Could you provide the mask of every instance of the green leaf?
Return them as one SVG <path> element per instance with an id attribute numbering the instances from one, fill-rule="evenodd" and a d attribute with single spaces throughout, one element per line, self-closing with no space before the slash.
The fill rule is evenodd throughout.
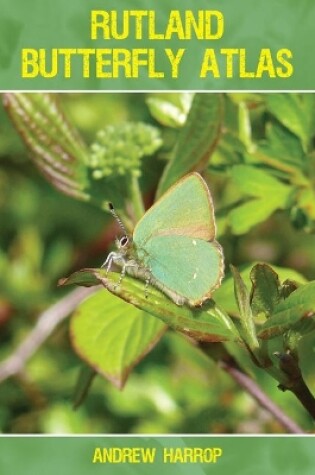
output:
<path id="1" fill-rule="evenodd" d="M 80 285 L 85 287 L 89 287 L 99 285 L 99 280 L 96 275 L 95 270 L 96 269 L 88 268 L 84 268 L 79 271 L 75 272 L 68 277 L 60 279 L 58 283 L 59 286 L 72 285 Z"/>
<path id="2" fill-rule="evenodd" d="M 243 204 L 237 207 L 231 211 L 228 215 L 228 221 L 231 227 L 233 234 L 237 235 L 241 235 L 248 232 L 251 228 L 264 221 L 270 217 L 278 208 L 278 202 L 272 198 L 267 200 L 258 199 L 254 199 Z"/>
<path id="3" fill-rule="evenodd" d="M 272 176 L 267 172 L 249 165 L 234 165 L 231 170 L 231 178 L 240 191 L 246 195 L 253 197 L 262 198 L 266 200 L 276 195 L 281 206 L 285 206 L 288 197 L 291 191 L 291 188 Z"/>
<path id="4" fill-rule="evenodd" d="M 306 215 L 308 217 L 313 221 L 315 221 L 315 192 L 312 188 L 308 187 L 300 190 L 297 192 L 296 197 L 298 206 Z"/>
<path id="5" fill-rule="evenodd" d="M 305 318 L 300 320 L 293 326 L 293 330 L 299 337 L 299 339 L 315 330 L 315 319 L 313 318 Z"/>
<path id="6" fill-rule="evenodd" d="M 234 281 L 234 287 L 235 297 L 238 305 L 241 322 L 244 332 L 244 336 L 247 343 L 249 347 L 253 350 L 257 349 L 259 345 L 256 335 L 256 332 L 254 320 L 250 303 L 250 295 L 248 290 L 240 274 L 236 268 L 232 265 L 230 266 Z"/>
<path id="7" fill-rule="evenodd" d="M 216 290 L 214 297 L 218 305 L 224 309 L 228 313 L 234 316 L 238 316 L 239 312 L 237 304 L 235 300 L 234 291 L 234 281 L 231 274 L 230 274 L 225 277 L 219 289 Z M 292 281 L 299 282 L 300 284 L 304 284 L 308 281 L 300 274 L 292 269 L 283 267 L 275 266 L 271 267 L 278 276 L 280 281 L 286 283 L 289 279 Z M 250 274 L 253 267 L 258 264 L 264 264 L 255 262 L 242 267 L 240 274 L 246 286 L 250 287 L 251 285 Z"/>
<path id="8" fill-rule="evenodd" d="M 280 282 L 277 274 L 268 264 L 257 264 L 251 269 L 250 278 L 252 282 L 251 301 L 251 307 L 255 315 L 259 315 L 261 313 L 268 317 L 273 313 L 274 308 L 280 299 Z"/>
<path id="9" fill-rule="evenodd" d="M 85 192 L 88 185 L 87 170 L 88 151 L 77 132 L 66 120 L 53 95 L 41 93 L 6 93 L 3 98 L 5 106 L 19 134 L 31 152 L 30 157 L 48 181 L 60 191 L 77 199 L 88 200 L 90 196 Z"/>
<path id="10" fill-rule="evenodd" d="M 221 136 L 218 144 L 212 156 L 210 166 L 210 170 L 216 169 L 221 166 L 230 166 L 234 164 L 239 163 L 240 157 L 244 154 L 246 150 L 244 144 L 240 140 L 236 134 L 228 130 L 224 130 Z"/>
<path id="11" fill-rule="evenodd" d="M 84 364 L 80 370 L 76 385 L 74 392 L 73 401 L 73 406 L 75 409 L 79 407 L 85 399 L 87 395 L 96 374 L 95 370 Z"/>
<path id="12" fill-rule="evenodd" d="M 276 306 L 272 315 L 261 328 L 258 336 L 263 339 L 267 339 L 281 335 L 284 332 L 295 326 L 296 324 L 313 318 L 315 314 L 315 281 L 312 281 L 298 288 Z"/>
<path id="13" fill-rule="evenodd" d="M 132 368 L 148 353 L 161 337 L 166 329 L 165 325 L 144 312 L 129 305 L 107 292 L 101 289 L 78 306 L 71 320 L 70 331 L 72 344 L 79 355 L 96 371 L 108 379 L 119 388 L 123 387 Z"/>
<path id="14" fill-rule="evenodd" d="M 267 108 L 271 114 L 278 119 L 280 123 L 300 138 L 304 152 L 307 152 L 309 146 L 312 138 L 315 132 L 315 100 L 313 94 L 307 95 L 289 94 L 268 94 L 266 97 Z"/>
<path id="15" fill-rule="evenodd" d="M 117 285 L 120 277 L 118 273 L 107 273 L 101 269 L 86 269 L 87 277 L 84 277 L 84 270 L 71 276 L 62 283 L 69 284 L 73 283 L 80 284 L 81 279 L 83 282 L 92 281 L 91 273 L 94 273 L 95 278 L 106 288 L 115 295 L 120 297 L 127 302 L 144 311 L 147 312 L 161 320 L 169 326 L 197 340 L 217 342 L 220 341 L 235 341 L 239 339 L 239 334 L 231 319 L 212 301 L 200 308 L 189 308 L 185 306 L 179 307 L 160 291 L 151 286 L 146 289 L 145 283 L 129 276 L 125 276 L 123 280 L 119 286 Z"/>
<path id="16" fill-rule="evenodd" d="M 298 282 L 290 280 L 291 279 L 286 279 L 282 284 L 280 289 L 280 293 L 282 298 L 285 299 L 293 292 L 299 287 L 299 286 Z"/>
<path id="17" fill-rule="evenodd" d="M 184 175 L 195 170 L 202 170 L 206 165 L 218 141 L 222 118 L 222 97 L 218 94 L 199 94 L 195 95 L 185 126 L 180 131 L 173 155 L 166 167 L 160 181 L 157 193 L 158 198 L 173 184 Z"/>
<path id="18" fill-rule="evenodd" d="M 178 93 L 174 94 L 168 93 L 163 94 L 154 94 L 146 100 L 148 106 L 151 114 L 158 122 L 165 126 L 169 127 L 178 128 L 184 125 L 193 99 L 193 93 Z"/>
<path id="19" fill-rule="evenodd" d="M 244 92 L 238 92 L 234 93 L 228 93 L 226 94 L 232 102 L 236 104 L 237 105 L 244 102 L 252 106 L 254 105 L 255 106 L 260 105 L 263 101 L 262 96 L 263 98 L 263 94 L 248 92 L 242 93 Z"/>
<path id="20" fill-rule="evenodd" d="M 266 127 L 266 134 L 267 142 L 261 146 L 262 152 L 273 157 L 282 163 L 286 163 L 300 169 L 304 169 L 306 164 L 305 155 L 299 139 L 287 129 L 277 122 L 269 122 Z"/>
<path id="21" fill-rule="evenodd" d="M 255 198 L 240 205 L 229 212 L 228 219 L 233 232 L 237 235 L 245 233 L 254 226 L 265 220 L 277 209 L 285 209 L 288 205 L 289 200 L 292 192 L 292 188 L 284 184 L 266 172 L 249 165 L 237 165 L 232 168 L 231 173 L 232 180 L 241 192 L 245 195 Z"/>

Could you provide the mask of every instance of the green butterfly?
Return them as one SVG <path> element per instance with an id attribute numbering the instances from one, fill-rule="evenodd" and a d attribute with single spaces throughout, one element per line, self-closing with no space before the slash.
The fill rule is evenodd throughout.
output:
<path id="1" fill-rule="evenodd" d="M 124 231 L 125 235 L 117 241 L 118 252 L 111 252 L 103 265 L 109 271 L 114 262 L 122 268 L 120 282 L 126 273 L 141 279 L 153 285 L 162 291 L 178 305 L 200 306 L 203 302 L 211 298 L 213 291 L 219 287 L 224 274 L 224 262 L 222 249 L 220 245 L 215 239 L 215 223 L 213 202 L 207 185 L 203 178 L 197 173 L 191 173 L 180 180 L 167 191 L 145 214 L 137 224 L 134 230 L 132 238 L 128 236 L 122 223 L 110 204 L 110 209 Z"/>

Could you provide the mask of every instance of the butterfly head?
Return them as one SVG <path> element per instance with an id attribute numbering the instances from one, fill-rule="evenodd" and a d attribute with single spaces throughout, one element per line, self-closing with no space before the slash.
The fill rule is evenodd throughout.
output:
<path id="1" fill-rule="evenodd" d="M 128 235 L 124 234 L 124 235 L 118 238 L 116 238 L 115 243 L 116 241 L 116 246 L 121 255 L 123 255 L 127 254 L 128 250 L 129 249 L 132 242 L 132 240 Z"/>

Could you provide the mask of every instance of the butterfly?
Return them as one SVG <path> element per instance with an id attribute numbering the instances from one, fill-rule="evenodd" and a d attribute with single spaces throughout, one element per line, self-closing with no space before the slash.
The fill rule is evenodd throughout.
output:
<path id="1" fill-rule="evenodd" d="M 144 215 L 135 227 L 132 237 L 128 235 L 121 221 L 110 203 L 110 210 L 124 231 L 124 235 L 120 239 L 116 240 L 117 250 L 109 254 L 103 265 L 109 271 L 113 263 L 122 268 L 119 284 L 126 273 L 158 288 L 178 305 L 186 304 L 192 307 L 199 306 L 211 297 L 214 291 L 220 286 L 224 273 L 224 261 L 222 248 L 215 238 L 216 230 L 212 197 L 206 183 L 199 173 L 194 172 L 187 175 L 174 184 Z"/>

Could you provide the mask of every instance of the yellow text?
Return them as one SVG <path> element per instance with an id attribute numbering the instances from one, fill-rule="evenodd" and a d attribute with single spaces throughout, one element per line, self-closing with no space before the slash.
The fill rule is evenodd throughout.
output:
<path id="1" fill-rule="evenodd" d="M 109 11 L 105 10 L 91 10 L 91 24 L 90 36 L 92 40 L 101 39 L 108 40 L 112 39 L 117 40 L 124 40 L 128 38 L 158 40 L 169 40 L 174 38 L 181 40 L 189 40 L 193 38 L 200 40 L 216 40 L 222 38 L 224 31 L 224 18 L 222 12 L 215 10 L 200 10 L 195 13 L 191 10 L 186 10 L 182 12 L 178 10 L 171 10 L 167 19 L 166 24 L 161 25 L 161 21 L 156 18 L 156 11 L 152 10 L 125 10 L 121 12 L 114 10 Z"/>
<path id="2" fill-rule="evenodd" d="M 211 76 L 214 78 L 226 78 L 259 79 L 263 77 L 276 78 L 288 78 L 293 75 L 294 69 L 291 60 L 293 57 L 291 50 L 284 48 L 278 50 L 274 55 L 269 48 L 264 48 L 260 50 L 256 63 L 256 67 L 249 69 L 247 63 L 247 53 L 245 48 L 221 48 L 218 52 L 212 48 L 207 48 L 204 54 L 200 71 L 200 78 L 204 78 Z"/>
<path id="3" fill-rule="evenodd" d="M 168 47 L 163 50 L 164 54 L 168 61 L 168 67 L 165 71 L 158 68 L 157 61 L 157 54 L 154 48 L 137 48 L 133 49 L 117 48 L 112 49 L 106 48 L 83 48 L 79 49 L 69 48 L 54 48 L 51 50 L 26 48 L 22 50 L 22 69 L 21 73 L 23 78 L 34 78 L 38 77 L 51 78 L 58 76 L 65 78 L 70 78 L 79 73 L 84 78 L 94 77 L 103 79 L 110 78 L 138 78 L 144 74 L 150 78 L 163 78 L 166 76 L 173 78 L 178 78 L 180 65 L 182 59 L 185 52 L 184 47 L 174 51 Z"/>

